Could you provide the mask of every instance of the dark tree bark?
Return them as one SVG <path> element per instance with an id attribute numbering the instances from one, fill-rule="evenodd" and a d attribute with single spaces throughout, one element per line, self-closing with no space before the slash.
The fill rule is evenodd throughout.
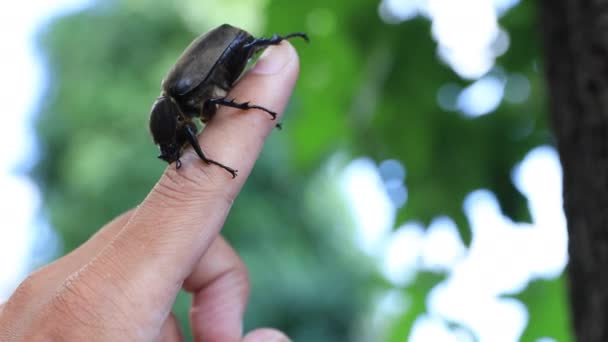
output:
<path id="1" fill-rule="evenodd" d="M 551 121 L 556 135 L 564 176 L 564 208 L 568 221 L 570 262 L 568 267 L 572 315 L 576 338 L 580 341 L 608 341 L 608 0 L 541 0 L 539 4 L 546 52 L 546 68 L 550 100 Z"/>

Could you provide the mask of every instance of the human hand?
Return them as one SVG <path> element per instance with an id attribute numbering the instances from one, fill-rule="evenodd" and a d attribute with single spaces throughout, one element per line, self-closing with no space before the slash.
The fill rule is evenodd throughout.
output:
<path id="1" fill-rule="evenodd" d="M 219 234 L 231 206 L 251 170 L 266 138 L 276 124 L 266 113 L 222 107 L 198 137 L 201 145 L 209 157 L 240 170 L 235 180 L 220 167 L 204 164 L 190 147 L 182 157 L 182 167 L 178 170 L 171 164 L 143 202 L 136 208 L 114 219 L 84 244 L 69 254 L 31 274 L 5 303 L 0 305 L 0 341 L 17 341 L 59 340 L 64 341 L 180 341 L 181 333 L 171 309 L 177 294 L 181 288 L 194 294 L 190 314 L 192 333 L 196 341 L 289 341 L 282 333 L 271 329 L 258 329 L 242 338 L 242 320 L 248 295 L 249 285 L 246 267 L 235 252 Z M 283 42 L 280 46 L 270 48 L 255 66 L 230 93 L 230 97 L 264 106 L 282 114 L 298 75 L 299 66 L 296 52 L 289 43 Z"/>

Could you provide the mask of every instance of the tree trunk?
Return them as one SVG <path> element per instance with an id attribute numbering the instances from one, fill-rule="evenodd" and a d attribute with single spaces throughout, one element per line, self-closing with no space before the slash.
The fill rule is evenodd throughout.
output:
<path id="1" fill-rule="evenodd" d="M 608 341 L 608 0 L 541 0 L 539 4 L 546 52 L 546 64 L 552 124 L 556 135 L 564 176 L 564 208 L 568 221 L 570 262 L 568 267 L 570 287 L 570 300 L 575 334 L 578 341 Z"/>

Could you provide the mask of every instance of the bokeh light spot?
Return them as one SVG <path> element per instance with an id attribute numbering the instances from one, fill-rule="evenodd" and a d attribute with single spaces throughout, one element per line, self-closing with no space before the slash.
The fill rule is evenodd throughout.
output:
<path id="1" fill-rule="evenodd" d="M 477 117 L 488 114 L 496 110 L 502 101 L 504 90 L 504 83 L 500 78 L 490 75 L 482 78 L 472 84 L 466 88 L 459 94 L 457 102 L 458 109 L 467 117 Z"/>

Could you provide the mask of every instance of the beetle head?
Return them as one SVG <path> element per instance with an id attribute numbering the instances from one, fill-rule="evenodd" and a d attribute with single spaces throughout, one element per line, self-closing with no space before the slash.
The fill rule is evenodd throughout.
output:
<path id="1" fill-rule="evenodd" d="M 184 120 L 176 103 L 168 96 L 162 96 L 157 99 L 153 105 L 150 116 L 149 127 L 151 133 L 154 141 L 160 148 L 160 153 L 159 158 L 170 163 L 178 159 L 183 143 L 178 137 L 178 132 Z"/>

